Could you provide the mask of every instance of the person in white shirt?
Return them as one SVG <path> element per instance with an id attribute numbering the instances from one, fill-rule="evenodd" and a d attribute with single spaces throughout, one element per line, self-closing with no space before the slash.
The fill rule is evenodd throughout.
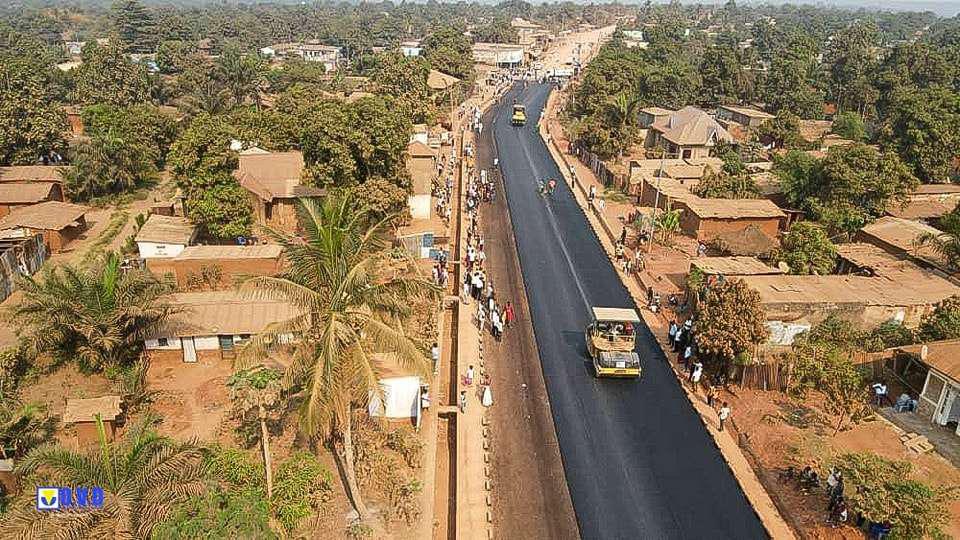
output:
<path id="1" fill-rule="evenodd" d="M 731 413 L 731 408 L 727 402 L 723 402 L 722 407 L 718 410 L 719 427 L 719 431 L 723 431 L 725 422 L 729 417 Z"/>

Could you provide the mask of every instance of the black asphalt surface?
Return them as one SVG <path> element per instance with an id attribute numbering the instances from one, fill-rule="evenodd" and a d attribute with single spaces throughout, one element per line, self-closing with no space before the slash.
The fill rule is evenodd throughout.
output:
<path id="1" fill-rule="evenodd" d="M 525 89 L 518 85 L 485 117 L 484 140 L 488 142 L 491 120 L 536 337 L 567 479 L 582 539 L 751 539 L 767 537 L 760 522 L 689 402 L 646 326 L 640 328 L 638 350 L 644 367 L 640 380 L 594 379 L 587 355 L 583 331 L 588 321 L 588 306 L 636 308 L 565 182 L 560 181 L 551 199 L 540 196 L 535 185 L 538 178 L 561 178 L 560 173 L 535 128 L 551 86 L 531 84 Z M 519 129 L 510 125 L 513 98 L 527 106 L 528 125 Z"/>

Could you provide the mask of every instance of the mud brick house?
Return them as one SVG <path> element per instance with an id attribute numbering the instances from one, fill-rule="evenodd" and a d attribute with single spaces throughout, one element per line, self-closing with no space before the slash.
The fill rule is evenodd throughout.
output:
<path id="1" fill-rule="evenodd" d="M 960 201 L 960 184 L 925 184 L 920 186 L 908 196 L 907 204 L 903 205 L 893 203 L 885 212 L 890 216 L 912 220 L 935 220 L 954 210 Z"/>
<path id="2" fill-rule="evenodd" d="M 99 440 L 99 434 L 96 420 L 98 416 L 103 424 L 107 440 L 113 440 L 116 432 L 116 425 L 122 412 L 120 395 L 109 395 L 95 398 L 79 399 L 71 399 L 67 401 L 62 420 L 65 425 L 73 425 L 76 431 L 76 440 L 80 446 L 97 444 Z"/>
<path id="3" fill-rule="evenodd" d="M 31 236 L 5 239 L 0 237 L 0 303 L 4 300 L 15 290 L 16 278 L 22 275 L 29 276 L 38 271 L 47 258 L 47 252 L 42 236 L 37 234 Z"/>
<path id="4" fill-rule="evenodd" d="M 213 284 L 205 283 L 204 286 L 212 286 L 217 289 L 224 289 L 232 287 L 245 276 L 265 275 L 269 276 L 277 274 L 282 270 L 282 247 L 275 244 L 262 244 L 250 246 L 221 246 L 215 245 L 189 246 L 183 249 L 177 256 L 169 258 L 155 258 L 147 260 L 147 268 L 157 276 L 171 276 L 180 289 L 189 289 L 194 286 L 197 279 L 206 276 L 217 276 L 217 282 Z"/>
<path id="5" fill-rule="evenodd" d="M 77 205 L 59 201 L 48 201 L 42 203 L 15 209 L 0 219 L 0 235 L 5 238 L 28 237 L 38 234 L 42 235 L 45 244 L 48 250 L 53 253 L 60 252 L 73 240 L 79 237 L 87 228 L 85 217 L 88 208 Z"/>
<path id="6" fill-rule="evenodd" d="M 147 220 L 138 232 L 135 239 L 140 257 L 148 261 L 157 258 L 168 258 L 175 257 L 196 240 L 197 234 L 197 228 L 187 218 L 154 214 L 149 216 Z"/>
<path id="7" fill-rule="evenodd" d="M 683 233 L 702 241 L 710 241 L 722 234 L 738 231 L 742 231 L 751 226 L 755 227 L 771 238 L 775 238 L 785 225 L 787 215 L 772 202 L 764 199 L 706 199 L 693 196 L 676 202 L 673 208 L 681 210 L 680 223 Z"/>
<path id="8" fill-rule="evenodd" d="M 62 185 L 63 179 L 63 174 L 70 168 L 65 166 L 28 165 L 30 166 L 14 166 L 0 167 L 0 184 L 5 183 L 24 183 L 47 182 L 57 183 Z"/>
<path id="9" fill-rule="evenodd" d="M 239 157 L 239 165 L 234 174 L 241 186 L 247 190 L 255 222 L 259 226 L 293 234 L 297 229 L 296 202 L 298 198 L 324 197 L 325 192 L 322 188 L 302 185 L 301 178 L 305 166 L 302 152 L 267 152 L 258 148 L 252 148 L 241 153 Z"/>
<path id="10" fill-rule="evenodd" d="M 944 235 L 942 231 L 921 222 L 889 216 L 885 216 L 862 228 L 855 236 L 856 241 L 872 244 L 895 256 L 908 258 L 920 265 L 939 269 L 945 272 L 952 271 L 931 246 L 919 247 L 915 243 L 921 235 L 930 234 L 937 236 Z"/>
<path id="11" fill-rule="evenodd" d="M 266 330 L 270 325 L 288 320 L 300 313 L 296 307 L 284 301 L 250 298 L 235 290 L 222 291 L 177 293 L 170 296 L 170 303 L 180 311 L 162 327 L 157 329 L 150 338 L 145 340 L 146 353 L 149 358 L 162 361 L 181 360 L 186 363 L 218 361 L 235 357 L 238 346 L 251 337 Z"/>
<path id="12" fill-rule="evenodd" d="M 64 201 L 61 183 L 47 182 L 11 182 L 9 183 L 0 183 L 0 217 L 7 215 L 13 210 L 47 201 Z"/>

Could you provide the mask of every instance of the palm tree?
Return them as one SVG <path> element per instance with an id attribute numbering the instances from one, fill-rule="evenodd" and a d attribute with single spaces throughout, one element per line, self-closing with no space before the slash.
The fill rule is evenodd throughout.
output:
<path id="1" fill-rule="evenodd" d="M 424 374 L 429 370 L 426 354 L 404 331 L 399 321 L 409 313 L 411 302 L 417 298 L 438 297 L 439 290 L 429 281 L 400 271 L 388 272 L 389 262 L 385 254 L 388 227 L 397 215 L 374 222 L 372 212 L 345 198 L 329 197 L 321 203 L 310 200 L 298 201 L 298 216 L 303 239 L 268 230 L 268 234 L 284 247 L 289 268 L 279 277 L 254 277 L 244 283 L 241 290 L 253 296 L 288 301 L 300 310 L 299 316 L 277 324 L 251 341 L 239 357 L 240 368 L 249 359 L 259 359 L 271 351 L 287 350 L 287 383 L 302 389 L 303 403 L 300 409 L 301 426 L 309 436 L 323 436 L 330 442 L 344 469 L 347 493 L 362 520 L 367 514 L 357 483 L 354 465 L 352 410 L 380 394 L 379 367 L 371 355 L 381 352 L 394 353 L 401 364 Z M 297 336 L 296 341 L 285 346 L 281 345 L 289 335 Z"/>
<path id="2" fill-rule="evenodd" d="M 632 129 L 636 122 L 638 109 L 640 105 L 640 100 L 636 97 L 632 97 L 625 93 L 619 93 L 612 102 L 607 104 L 607 110 L 615 127 L 620 135 L 617 145 L 619 149 L 619 158 L 623 157 L 624 150 L 632 144 L 634 135 Z"/>
<path id="3" fill-rule="evenodd" d="M 41 441 L 43 435 L 44 421 L 42 410 L 36 404 L 23 404 L 19 400 L 0 395 L 0 458 L 7 459 L 19 456 L 27 450 Z"/>
<path id="4" fill-rule="evenodd" d="M 235 106 L 242 106 L 247 98 L 252 96 L 259 107 L 259 92 L 263 79 L 264 68 L 260 59 L 255 56 L 243 54 L 240 49 L 233 47 L 228 47 L 218 60 L 219 73 L 233 97 Z"/>
<path id="5" fill-rule="evenodd" d="M 76 150 L 73 166 L 63 174 L 66 189 L 73 200 L 87 200 L 93 197 L 124 191 L 136 187 L 156 178 L 157 172 L 150 154 L 145 147 L 111 132 L 95 136 L 89 141 L 81 143 Z"/>
<path id="6" fill-rule="evenodd" d="M 282 404 L 282 372 L 261 366 L 239 371 L 232 376 L 226 383 L 231 389 L 231 394 L 237 408 L 245 415 L 247 411 L 256 410 L 259 425 L 265 473 L 265 481 L 268 500 L 272 498 L 273 491 L 272 472 L 272 463 L 269 440 L 269 432 L 267 426 L 268 413 Z"/>
<path id="7" fill-rule="evenodd" d="M 660 230 L 661 234 L 661 242 L 668 246 L 673 236 L 680 228 L 680 210 L 667 210 L 655 216 L 655 228 Z"/>
<path id="8" fill-rule="evenodd" d="M 942 258 L 947 265 L 952 268 L 960 268 L 960 229 L 952 227 L 944 227 L 949 232 L 939 233 L 925 232 L 918 236 L 914 242 L 914 248 L 918 250 L 924 248 L 929 248 L 933 253 Z"/>
<path id="9" fill-rule="evenodd" d="M 45 267 L 39 276 L 25 276 L 18 279 L 18 286 L 23 292 L 23 299 L 11 308 L 11 318 L 19 325 L 21 336 L 32 351 L 53 353 L 65 358 L 77 358 L 84 368 L 101 370 L 107 367 L 124 367 L 136 360 L 142 350 L 143 340 L 175 311 L 163 298 L 171 289 L 144 270 L 121 271 L 119 258 L 112 251 L 90 268 L 82 268 L 68 264 Z"/>
<path id="10" fill-rule="evenodd" d="M 178 504 L 204 491 L 203 449 L 192 443 L 180 443 L 158 435 L 143 424 L 132 427 L 123 440 L 107 442 L 102 422 L 98 422 L 100 441 L 97 447 L 79 452 L 53 444 L 34 449 L 17 465 L 17 475 L 36 485 L 95 486 L 103 488 L 105 496 L 102 508 L 93 508 L 80 512 L 38 512 L 35 507 L 35 489 L 27 489 L 0 525 L 0 536 L 7 538 L 111 538 L 120 539 L 148 538 L 154 526 L 167 518 Z"/>

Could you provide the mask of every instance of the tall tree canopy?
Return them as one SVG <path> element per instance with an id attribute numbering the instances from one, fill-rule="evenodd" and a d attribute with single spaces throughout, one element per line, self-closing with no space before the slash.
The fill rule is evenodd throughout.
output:
<path id="1" fill-rule="evenodd" d="M 66 116 L 61 104 L 52 94 L 50 70 L 28 58 L 0 52 L 0 165 L 25 164 L 35 163 L 43 156 L 47 156 L 54 152 L 63 152 L 66 145 L 64 134 L 67 130 Z"/>
<path id="2" fill-rule="evenodd" d="M 107 45 L 89 44 L 83 48 L 83 63 L 74 70 L 75 89 L 73 95 L 73 101 L 86 105 L 103 104 L 122 106 L 146 102 L 149 96 L 149 77 L 145 67 L 133 63 L 128 59 L 122 47 L 112 43 Z"/>

